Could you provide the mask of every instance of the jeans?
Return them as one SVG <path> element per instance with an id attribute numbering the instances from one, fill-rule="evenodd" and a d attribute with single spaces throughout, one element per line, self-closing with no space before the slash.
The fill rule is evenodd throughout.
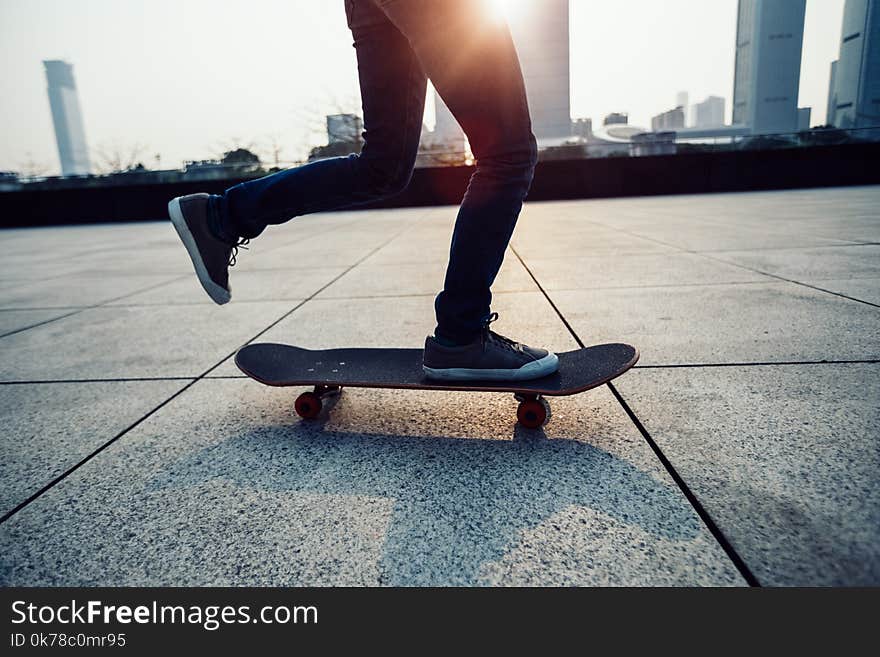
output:
<path id="1" fill-rule="evenodd" d="M 477 337 L 490 310 L 491 289 L 533 178 L 537 153 L 519 60 L 507 26 L 492 10 L 490 0 L 343 0 L 356 51 L 364 121 L 362 153 L 317 161 L 232 187 L 212 201 L 221 236 L 255 238 L 269 225 L 283 223 L 295 216 L 362 204 L 393 195 L 405 189 L 411 178 L 420 139 L 428 77 L 465 132 L 477 163 L 457 215 L 443 290 L 435 299 L 436 335 L 464 344 Z"/>

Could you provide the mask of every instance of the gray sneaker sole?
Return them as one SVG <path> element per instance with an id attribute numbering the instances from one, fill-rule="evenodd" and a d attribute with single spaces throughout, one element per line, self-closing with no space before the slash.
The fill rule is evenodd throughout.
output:
<path id="1" fill-rule="evenodd" d="M 171 200 L 168 205 L 169 216 L 174 227 L 185 247 L 190 257 L 200 283 L 212 300 L 219 305 L 223 305 L 229 302 L 231 298 L 231 292 L 218 285 L 211 279 L 192 234 L 187 225 L 180 206 L 180 197 Z"/>
<path id="2" fill-rule="evenodd" d="M 518 369 L 486 369 L 452 368 L 437 369 L 423 366 L 424 373 L 429 379 L 452 381 L 487 380 L 496 381 L 519 381 L 537 379 L 554 373 L 558 368 L 558 358 L 555 353 L 550 353 L 541 359 L 527 364 Z"/>

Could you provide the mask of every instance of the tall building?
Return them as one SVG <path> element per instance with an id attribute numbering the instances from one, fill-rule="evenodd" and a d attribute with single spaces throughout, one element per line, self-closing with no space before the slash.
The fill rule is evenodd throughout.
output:
<path id="1" fill-rule="evenodd" d="M 839 62 L 836 60 L 831 63 L 830 72 L 828 96 L 826 112 L 826 125 L 834 125 L 835 115 L 837 103 L 836 86 L 837 67 Z"/>
<path id="2" fill-rule="evenodd" d="M 798 108 L 798 125 L 797 129 L 800 133 L 800 131 L 810 130 L 811 115 L 812 109 L 808 107 L 806 108 Z"/>
<path id="3" fill-rule="evenodd" d="M 685 111 L 689 105 L 689 95 L 687 91 L 681 91 L 676 93 L 676 106 L 685 108 Z"/>
<path id="4" fill-rule="evenodd" d="M 699 128 L 714 128 L 723 126 L 725 117 L 725 99 L 717 96 L 709 96 L 703 102 L 695 104 L 694 109 L 694 127 Z"/>
<path id="5" fill-rule="evenodd" d="M 676 100 L 675 107 L 683 107 L 684 117 L 684 127 L 685 127 L 691 124 L 693 120 L 692 109 L 689 102 L 689 93 L 686 91 L 681 91 L 676 93 Z"/>
<path id="6" fill-rule="evenodd" d="M 61 167 L 62 176 L 83 175 L 90 173 L 91 168 L 80 106 L 73 71 L 73 66 L 66 62 L 58 60 L 48 60 L 43 62 L 48 86 L 47 88 Z"/>
<path id="7" fill-rule="evenodd" d="M 736 57 L 733 111 L 733 123 L 748 126 L 753 134 L 793 132 L 798 128 L 798 100 L 806 0 L 739 0 L 737 24 Z"/>
<path id="8" fill-rule="evenodd" d="M 833 93 L 829 93 L 834 99 L 833 116 L 826 121 L 840 128 L 880 127 L 880 0 L 847 0 L 845 7 L 840 53 L 833 79 Z"/>
<path id="9" fill-rule="evenodd" d="M 521 2 L 510 19 L 510 28 L 518 52 L 526 86 L 534 133 L 540 146 L 558 145 L 571 135 L 570 98 L 570 67 L 569 0 L 543 0 L 539 2 Z"/>
<path id="10" fill-rule="evenodd" d="M 652 118 L 651 126 L 653 132 L 660 132 L 680 129 L 685 127 L 685 112 L 682 106 L 677 107 Z"/>

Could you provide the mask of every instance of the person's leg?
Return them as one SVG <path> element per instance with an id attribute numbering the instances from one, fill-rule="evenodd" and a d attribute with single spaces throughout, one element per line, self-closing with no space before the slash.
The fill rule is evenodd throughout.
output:
<path id="1" fill-rule="evenodd" d="M 420 139 L 427 81 L 407 40 L 371 0 L 344 0 L 348 23 L 353 35 L 357 58 L 364 119 L 364 144 L 361 153 L 319 161 L 235 186 L 221 195 L 198 194 L 174 199 L 169 203 L 169 215 L 189 253 L 200 281 L 210 296 L 219 304 L 230 301 L 228 266 L 234 243 L 258 236 L 268 225 L 282 223 L 298 215 L 356 205 L 394 194 L 405 188 L 411 178 Z"/>
<path id="2" fill-rule="evenodd" d="M 373 0 L 408 39 L 425 72 L 467 135 L 477 163 L 457 216 L 444 288 L 435 301 L 437 320 L 436 336 L 447 341 L 464 344 L 479 335 L 490 313 L 491 286 L 501 266 L 505 251 L 532 180 L 537 158 L 537 146 L 532 130 L 524 83 L 518 57 L 506 23 L 498 19 L 488 0 Z"/>
<path id="3" fill-rule="evenodd" d="M 318 161 L 235 186 L 215 200 L 222 231 L 229 237 L 256 238 L 268 225 L 283 223 L 296 216 L 363 203 L 398 193 L 408 185 L 414 167 L 421 131 L 427 80 L 406 38 L 370 0 L 345 0 L 346 14 L 356 50 L 364 118 L 364 144 L 361 153 Z"/>

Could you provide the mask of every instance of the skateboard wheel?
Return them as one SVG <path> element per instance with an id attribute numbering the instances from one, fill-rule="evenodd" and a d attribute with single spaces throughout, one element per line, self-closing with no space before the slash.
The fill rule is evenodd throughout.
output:
<path id="1" fill-rule="evenodd" d="M 518 407 L 517 416 L 519 423 L 526 428 L 535 429 L 540 427 L 547 421 L 547 413 L 548 407 L 543 400 L 533 399 L 521 401 Z"/>
<path id="2" fill-rule="evenodd" d="M 304 392 L 296 399 L 295 406 L 295 410 L 300 417 L 307 419 L 313 419 L 318 416 L 322 408 L 322 402 L 320 396 L 312 392 Z"/>

